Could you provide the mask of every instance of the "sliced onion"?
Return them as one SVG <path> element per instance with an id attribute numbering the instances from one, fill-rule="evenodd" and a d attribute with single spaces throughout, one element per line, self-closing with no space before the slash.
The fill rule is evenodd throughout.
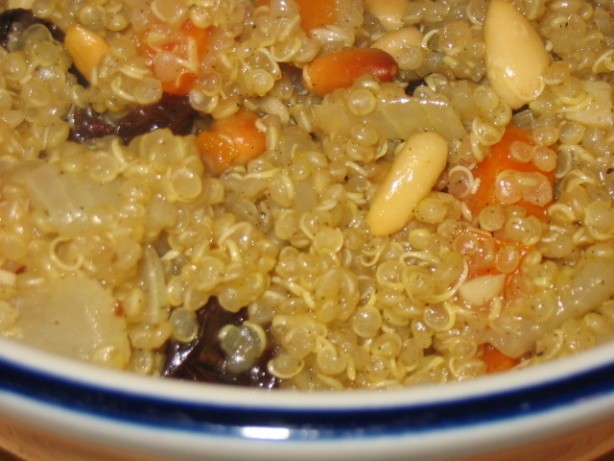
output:
<path id="1" fill-rule="evenodd" d="M 578 266 L 567 284 L 558 287 L 558 300 L 556 313 L 545 323 L 537 324 L 531 319 L 514 316 L 508 313 L 503 313 L 493 324 L 493 328 L 487 340 L 505 354 L 512 357 L 519 357 L 532 349 L 538 339 L 547 333 L 556 330 L 568 319 L 581 317 L 597 309 L 614 296 L 614 261 L 611 257 L 595 256 L 587 256 Z"/>
<path id="2" fill-rule="evenodd" d="M 24 182 L 35 207 L 43 208 L 56 230 L 66 236 L 73 236 L 85 231 L 90 227 L 94 225 L 89 218 L 90 211 L 100 206 L 114 208 L 118 202 L 120 181 L 103 184 L 94 181 L 87 173 L 63 174 L 54 166 L 50 164 L 42 164 L 27 172 L 24 176 Z"/>
<path id="3" fill-rule="evenodd" d="M 388 139 L 406 139 L 413 134 L 422 131 L 436 131 L 448 140 L 459 139 L 465 135 L 465 130 L 460 119 L 450 104 L 444 101 L 427 100 L 409 96 L 385 97 L 379 99 L 374 110 L 364 116 L 356 116 L 342 106 L 343 102 L 338 95 L 334 95 L 313 108 L 314 120 L 319 129 L 328 134 L 339 134 L 350 137 L 352 128 L 361 124 L 367 123 L 378 131 L 381 137 Z"/>
<path id="4" fill-rule="evenodd" d="M 68 357 L 88 361 L 99 361 L 100 351 L 111 351 L 114 359 L 110 366 L 122 368 L 126 365 L 130 357 L 130 345 L 128 339 L 125 318 L 116 314 L 116 304 L 110 293 L 96 280 L 80 276 L 68 276 L 61 279 L 47 281 L 41 284 L 22 288 L 13 301 L 13 305 L 20 313 L 14 329 L 19 333 L 17 337 L 27 343 L 39 348 Z"/>
<path id="5" fill-rule="evenodd" d="M 588 104 L 578 110 L 574 107 L 569 108 L 566 114 L 567 119 L 580 122 L 588 125 L 606 129 L 610 127 L 614 124 L 614 113 L 612 101 L 612 86 L 606 82 L 583 81 L 583 85 L 587 95 Z"/>
<path id="6" fill-rule="evenodd" d="M 152 247 L 146 247 L 140 269 L 140 275 L 146 297 L 145 314 L 146 322 L 152 324 L 158 324 L 167 319 L 169 315 L 168 302 L 166 296 L 167 291 L 164 271 L 160 257 Z"/>

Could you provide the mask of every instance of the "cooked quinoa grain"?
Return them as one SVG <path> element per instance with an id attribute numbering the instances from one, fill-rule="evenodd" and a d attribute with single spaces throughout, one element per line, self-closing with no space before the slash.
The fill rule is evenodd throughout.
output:
<path id="1" fill-rule="evenodd" d="M 614 339 L 614 8 L 610 0 L 547 1 L 543 0 L 329 1 L 316 8 L 302 0 L 159 1 L 155 0 L 32 1 L 20 9 L 0 9 L 0 335 L 73 358 L 141 374 L 233 384 L 311 390 L 397 387 L 467 379 L 565 357 Z"/>

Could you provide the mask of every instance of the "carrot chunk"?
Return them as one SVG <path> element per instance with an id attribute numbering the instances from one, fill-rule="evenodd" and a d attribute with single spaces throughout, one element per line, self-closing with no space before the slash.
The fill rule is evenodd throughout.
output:
<path id="1" fill-rule="evenodd" d="M 231 165 L 240 164 L 245 164 L 262 154 L 266 148 L 265 134 L 257 128 L 256 123 L 258 115 L 243 109 L 227 118 L 215 121 L 209 130 L 201 132 L 196 139 L 198 149 L 202 157 L 212 174 L 219 174 Z"/>
<path id="2" fill-rule="evenodd" d="M 466 202 L 474 217 L 476 217 L 482 209 L 489 205 L 502 204 L 501 195 L 506 192 L 506 178 L 513 178 L 513 174 L 523 174 L 528 182 L 532 181 L 537 185 L 533 188 L 523 192 L 519 200 L 513 200 L 513 204 L 521 206 L 531 215 L 541 218 L 545 218 L 547 206 L 552 202 L 551 192 L 554 186 L 554 171 L 541 171 L 532 161 L 521 161 L 512 154 L 514 143 L 523 143 L 530 148 L 535 146 L 531 132 L 514 126 L 509 126 L 500 141 L 491 147 L 489 155 L 473 169 L 474 178 L 479 182 L 476 192 L 467 198 Z M 545 187 L 550 190 L 550 199 L 544 192 Z M 513 185 L 509 187 L 518 187 Z M 542 197 L 546 197 L 545 201 Z"/>
<path id="3" fill-rule="evenodd" d="M 312 29 L 335 23 L 338 15 L 335 0 L 294 0 L 299 5 L 301 20 L 300 24 L 302 29 L 307 32 Z M 255 9 L 262 6 L 270 6 L 270 0 L 255 0 L 254 5 Z"/>
<path id="4" fill-rule="evenodd" d="M 147 59 L 153 70 L 155 76 L 161 80 L 163 89 L 167 93 L 177 95 L 186 95 L 194 86 L 198 78 L 197 70 L 200 64 L 200 59 L 209 49 L 212 35 L 215 29 L 211 27 L 204 29 L 200 28 L 193 24 L 191 20 L 187 20 L 178 30 L 167 29 L 166 26 L 157 25 L 154 30 L 148 30 L 137 34 L 137 45 L 141 52 Z M 174 55 L 174 60 L 168 57 Z M 165 54 L 161 60 L 161 53 Z M 184 64 L 189 62 L 189 67 Z"/>
<path id="5" fill-rule="evenodd" d="M 520 360 L 505 355 L 492 345 L 488 343 L 484 345 L 482 354 L 480 358 L 486 365 L 487 373 L 491 374 L 509 370 L 518 364 Z"/>
<path id="6" fill-rule="evenodd" d="M 297 4 L 299 5 L 301 18 L 301 26 L 303 30 L 308 31 L 312 29 L 324 26 L 335 22 L 337 18 L 336 8 L 336 4 L 335 0 L 296 0 Z"/>

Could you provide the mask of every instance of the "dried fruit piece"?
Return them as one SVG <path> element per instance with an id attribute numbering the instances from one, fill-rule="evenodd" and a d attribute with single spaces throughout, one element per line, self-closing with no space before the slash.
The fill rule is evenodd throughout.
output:
<path id="1" fill-rule="evenodd" d="M 247 319 L 247 309 L 243 309 L 236 313 L 232 313 L 223 309 L 216 298 L 212 298 L 209 302 L 197 311 L 197 315 L 200 327 L 197 338 L 187 343 L 172 340 L 167 349 L 167 357 L 162 374 L 165 377 L 204 382 L 256 387 L 270 389 L 278 386 L 279 380 L 268 372 L 267 363 L 271 357 L 274 350 L 271 343 L 249 370 L 239 373 L 232 372 L 229 366 L 228 359 L 221 345 L 218 337 L 221 330 L 228 325 L 240 325 Z"/>
<path id="2" fill-rule="evenodd" d="M 191 133 L 193 128 L 193 123 L 197 113 L 191 105 L 187 96 L 180 96 L 165 93 L 160 100 L 156 103 L 136 107 L 116 123 L 112 123 L 90 109 L 75 108 L 69 117 L 71 125 L 70 139 L 79 142 L 84 142 L 88 140 L 113 134 L 120 136 L 126 144 L 136 137 L 156 129 L 169 128 L 175 135 L 187 135 Z"/>
<path id="3" fill-rule="evenodd" d="M 61 42 L 64 40 L 64 33 L 53 23 L 47 20 L 36 17 L 31 10 L 20 8 L 10 9 L 10 8 L 0 14 L 0 46 L 7 48 L 9 42 L 9 38 L 14 29 L 18 29 L 24 31 L 34 24 L 42 24 L 47 28 L 55 40 Z"/>
<path id="4" fill-rule="evenodd" d="M 127 143 L 136 136 L 162 128 L 169 128 L 175 135 L 186 135 L 191 133 L 193 127 L 193 123 L 197 113 L 191 105 L 187 96 L 176 95 L 164 93 L 161 99 L 156 103 L 137 107 L 120 120 L 116 132 Z"/>
<path id="5" fill-rule="evenodd" d="M 107 136 L 115 133 L 115 127 L 96 114 L 89 108 L 74 108 L 69 115 L 68 120 L 71 125 L 69 138 L 70 140 L 82 143 L 88 140 Z"/>

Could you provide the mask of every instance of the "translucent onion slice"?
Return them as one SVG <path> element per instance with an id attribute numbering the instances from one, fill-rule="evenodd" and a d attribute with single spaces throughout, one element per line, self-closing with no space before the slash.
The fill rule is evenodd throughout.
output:
<path id="1" fill-rule="evenodd" d="M 320 130 L 327 134 L 338 134 L 350 137 L 353 127 L 366 123 L 375 128 L 381 137 L 387 139 L 406 139 L 413 134 L 425 131 L 435 131 L 448 140 L 459 139 L 465 135 L 465 130 L 460 119 L 450 104 L 442 100 L 428 100 L 407 96 L 389 97 L 385 96 L 378 99 L 374 109 L 368 115 L 358 116 L 345 109 L 343 98 L 345 92 L 338 92 L 325 100 L 321 105 L 314 106 L 313 111 L 315 123 Z"/>

